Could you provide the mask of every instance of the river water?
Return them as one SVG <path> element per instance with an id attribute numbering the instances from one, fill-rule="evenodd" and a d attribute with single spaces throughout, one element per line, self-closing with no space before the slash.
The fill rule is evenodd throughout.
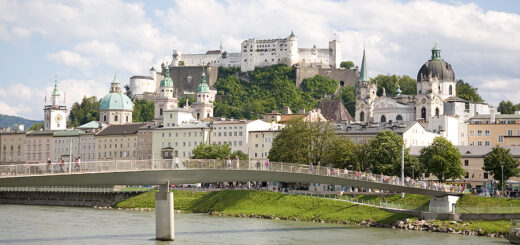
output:
<path id="1" fill-rule="evenodd" d="M 175 242 L 158 242 L 153 240 L 155 231 L 155 212 L 146 211 L 104 210 L 86 208 L 14 205 L 0 205 L 0 244 L 156 244 L 252 244 L 256 245 L 265 244 L 385 244 L 413 245 L 422 244 L 452 244 L 457 245 L 508 244 L 507 240 L 503 239 L 457 235 L 377 228 L 364 228 L 356 226 L 258 219 L 210 216 L 205 214 L 191 214 L 185 213 L 175 214 Z"/>

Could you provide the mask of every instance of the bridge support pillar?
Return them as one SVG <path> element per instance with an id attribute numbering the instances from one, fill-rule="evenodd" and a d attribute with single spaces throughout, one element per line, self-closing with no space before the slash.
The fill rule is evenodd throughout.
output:
<path id="1" fill-rule="evenodd" d="M 450 213 L 455 212 L 455 205 L 459 198 L 459 196 L 447 195 L 446 196 L 440 197 L 435 197 L 431 196 L 430 201 L 429 207 L 429 211 L 433 213 Z"/>
<path id="2" fill-rule="evenodd" d="M 169 184 L 167 181 L 165 184 L 159 185 L 159 191 L 155 193 L 156 229 L 156 240 L 167 241 L 174 241 L 174 214 L 173 193 L 169 191 Z"/>

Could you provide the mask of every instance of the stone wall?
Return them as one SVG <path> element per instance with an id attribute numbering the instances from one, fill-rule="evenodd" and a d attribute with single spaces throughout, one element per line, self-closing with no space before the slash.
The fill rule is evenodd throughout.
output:
<path id="1" fill-rule="evenodd" d="M 296 86 L 300 86 L 300 85 L 304 79 L 313 77 L 319 75 L 332 79 L 338 80 L 340 83 L 340 87 L 347 85 L 348 86 L 355 86 L 356 83 L 359 77 L 359 72 L 354 69 L 340 69 L 326 68 L 322 68 L 318 66 L 302 66 L 296 68 Z"/>
<path id="2" fill-rule="evenodd" d="M 101 193 L 95 192 L 91 193 L 85 192 L 76 192 L 78 193 L 70 192 L 10 192 L 2 191 L 0 194 L 0 204 L 10 204 L 33 205 L 65 206 L 91 207 L 96 206 L 112 206 L 119 202 L 134 196 L 141 194 L 141 192 L 113 192 Z"/>

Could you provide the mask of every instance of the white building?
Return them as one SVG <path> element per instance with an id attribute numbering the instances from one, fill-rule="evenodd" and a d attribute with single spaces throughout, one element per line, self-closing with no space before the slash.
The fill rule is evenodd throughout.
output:
<path id="1" fill-rule="evenodd" d="M 130 97 L 134 98 L 138 95 L 149 94 L 153 94 L 155 93 L 157 88 L 156 85 L 156 79 L 157 73 L 153 67 L 150 70 L 150 76 L 134 76 L 130 77 L 130 84 L 129 84 L 131 95 L 130 93 Z"/>
<path id="2" fill-rule="evenodd" d="M 267 160 L 268 158 L 269 152 L 276 137 L 281 131 L 279 130 L 264 130 L 260 131 L 249 131 L 249 154 L 250 154 L 249 158 L 252 160 Z"/>
<path id="3" fill-rule="evenodd" d="M 212 131 L 210 139 L 210 144 L 215 143 L 221 145 L 226 143 L 230 145 L 232 152 L 238 151 L 242 151 L 243 153 L 248 154 L 249 148 L 248 146 L 249 134 L 250 131 L 257 131 L 276 130 L 280 127 L 275 123 L 270 123 L 260 120 L 244 120 L 222 119 L 224 120 L 213 122 L 212 127 L 211 125 Z"/>
<path id="4" fill-rule="evenodd" d="M 199 66 L 208 65 L 222 67 L 241 67 L 242 72 L 254 70 L 257 67 L 271 66 L 277 64 L 284 64 L 291 66 L 298 64 L 302 65 L 307 64 L 318 64 L 324 67 L 339 68 L 341 60 L 341 45 L 339 41 L 335 40 L 329 41 L 329 48 L 316 48 L 315 44 L 312 48 L 298 48 L 298 39 L 292 32 L 287 38 L 283 38 L 263 40 L 253 38 L 246 40 L 241 43 L 241 53 L 228 53 L 223 51 L 221 45 L 220 50 L 213 50 L 209 51 L 205 54 L 183 54 L 178 50 L 174 51 L 171 65 L 176 66 L 182 65 L 187 66 Z"/>
<path id="5" fill-rule="evenodd" d="M 198 120 L 202 120 L 204 119 L 213 117 L 213 111 L 214 107 L 213 103 L 215 98 L 216 91 L 212 92 L 209 88 L 208 84 L 206 82 L 206 76 L 203 70 L 201 82 L 197 88 L 196 98 L 196 102 L 191 105 L 194 117 Z"/>
<path id="6" fill-rule="evenodd" d="M 46 105 L 44 108 L 44 130 L 62 130 L 66 129 L 67 119 L 67 111 L 66 106 L 60 105 L 60 93 L 57 86 L 57 81 L 55 81 L 55 86 L 51 98 L 51 105 Z"/>

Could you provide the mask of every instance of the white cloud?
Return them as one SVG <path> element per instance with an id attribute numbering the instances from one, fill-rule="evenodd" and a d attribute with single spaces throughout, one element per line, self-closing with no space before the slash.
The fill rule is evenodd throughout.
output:
<path id="1" fill-rule="evenodd" d="M 86 58 L 81 55 L 77 53 L 65 50 L 61 50 L 61 51 L 51 54 L 47 55 L 49 59 L 55 61 L 55 62 L 65 64 L 65 65 L 79 68 L 83 70 L 89 69 L 92 65 L 92 63 L 90 59 Z"/>

